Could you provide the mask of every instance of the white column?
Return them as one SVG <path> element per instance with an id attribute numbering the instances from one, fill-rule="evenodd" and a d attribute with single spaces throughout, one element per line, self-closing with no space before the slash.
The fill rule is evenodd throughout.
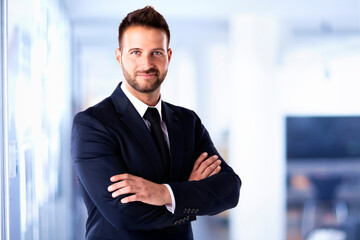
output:
<path id="1" fill-rule="evenodd" d="M 230 163 L 241 178 L 243 183 L 240 193 L 239 205 L 231 212 L 230 235 L 232 240 L 253 240 L 274 239 L 278 240 L 285 239 L 285 174 L 284 145 L 282 123 L 282 119 L 276 99 L 275 69 L 279 42 L 279 22 L 270 16 L 242 15 L 232 19 L 230 31 L 231 35 L 231 42 L 229 51 L 232 55 L 232 62 L 230 71 L 231 84 L 227 87 L 233 96 L 232 107 L 232 119 L 230 131 Z"/>

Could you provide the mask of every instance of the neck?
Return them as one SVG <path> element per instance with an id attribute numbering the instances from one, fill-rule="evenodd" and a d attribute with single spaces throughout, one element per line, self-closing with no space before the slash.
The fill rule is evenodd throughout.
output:
<path id="1" fill-rule="evenodd" d="M 129 92 L 138 99 L 143 102 L 147 105 L 150 106 L 155 106 L 158 102 L 160 98 L 160 87 L 154 91 L 149 93 L 147 93 L 139 92 L 134 89 L 125 81 L 124 82 L 126 87 Z"/>

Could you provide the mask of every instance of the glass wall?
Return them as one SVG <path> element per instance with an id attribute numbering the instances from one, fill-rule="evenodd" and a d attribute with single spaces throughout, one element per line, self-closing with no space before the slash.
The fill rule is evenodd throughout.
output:
<path id="1" fill-rule="evenodd" d="M 8 214 L 7 225 L 9 226 L 7 232 L 9 239 L 72 239 L 72 220 L 71 206 L 73 178 L 69 153 L 69 136 L 71 121 L 71 95 L 70 68 L 71 38 L 70 23 L 60 2 L 56 0 L 13 0 L 7 2 L 7 53 L 6 64 L 7 78 L 2 81 L 6 83 L 6 112 L 1 116 L 6 121 L 4 140 L 7 150 L 5 158 L 7 167 L 7 174 L 3 177 L 9 183 L 5 187 L 8 194 L 6 199 Z"/>
<path id="2" fill-rule="evenodd" d="M 4 101 L 5 97 L 4 96 L 4 80 L 3 82 L 4 74 L 3 68 L 4 64 L 4 50 L 6 31 L 4 27 L 5 26 L 4 22 L 6 18 L 5 12 L 4 10 L 5 6 L 4 5 L 4 1 L 0 0 L 0 34 L 1 38 L 0 39 L 0 138 L 4 140 L 4 131 L 5 127 L 4 121 L 5 119 L 3 118 L 5 110 L 4 109 L 5 104 Z M 5 182 L 4 184 L 5 176 L 5 155 L 4 151 L 5 147 L 4 141 L 1 141 L 0 144 L 0 227 L 1 225 L 0 232 L 0 239 L 6 239 L 6 227 L 5 223 L 6 215 L 5 188 Z"/>

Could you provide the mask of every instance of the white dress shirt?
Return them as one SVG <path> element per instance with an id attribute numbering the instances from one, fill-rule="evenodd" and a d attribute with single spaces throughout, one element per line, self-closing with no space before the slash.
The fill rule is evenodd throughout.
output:
<path id="1" fill-rule="evenodd" d="M 165 139 L 170 150 L 170 144 L 168 134 L 167 127 L 165 123 L 162 118 L 162 111 L 161 96 L 158 102 L 155 106 L 149 106 L 131 94 L 124 83 L 121 83 L 121 88 L 124 93 L 143 119 L 145 123 L 149 130 L 150 130 L 150 123 L 148 120 L 144 119 L 144 115 L 148 107 L 156 108 L 158 110 L 160 117 L 160 122 L 162 130 L 164 134 Z M 171 188 L 168 184 L 164 184 L 167 188 L 170 193 L 171 197 L 172 204 L 167 204 L 166 206 L 168 210 L 172 213 L 176 212 L 175 211 L 175 200 L 173 192 Z"/>

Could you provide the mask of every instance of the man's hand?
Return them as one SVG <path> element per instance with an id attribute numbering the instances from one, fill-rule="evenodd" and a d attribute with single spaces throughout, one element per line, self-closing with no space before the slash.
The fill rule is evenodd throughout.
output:
<path id="1" fill-rule="evenodd" d="M 121 200 L 122 203 L 127 203 L 131 202 L 138 201 L 152 205 L 159 206 L 171 204 L 171 197 L 169 192 L 166 186 L 162 184 L 158 184 L 136 176 L 126 173 L 117 175 L 111 177 L 110 181 L 114 183 L 108 187 L 108 191 L 112 193 L 112 197 L 115 198 L 121 195 L 128 194 L 133 194 L 123 198 Z M 219 173 L 221 169 L 220 165 L 222 161 L 215 155 L 211 157 L 207 158 L 208 154 L 205 152 L 200 155 L 194 164 L 193 169 L 188 180 L 191 181 L 197 181 Z"/>
<path id="2" fill-rule="evenodd" d="M 165 185 L 155 183 L 133 175 L 125 173 L 125 174 L 116 175 L 111 177 L 109 181 L 116 182 L 108 187 L 108 191 L 112 193 L 112 197 L 115 198 L 120 195 L 127 194 L 133 194 L 123 198 L 121 200 L 122 203 L 127 203 L 131 202 L 138 201 L 152 205 L 159 206 L 171 204 L 171 197 L 169 191 Z"/>
<path id="3" fill-rule="evenodd" d="M 197 181 L 219 173 L 221 169 L 220 164 L 221 164 L 221 160 L 215 155 L 207 159 L 205 158 L 209 155 L 205 152 L 204 153 L 200 155 L 194 164 L 193 169 L 188 180 L 191 181 Z"/>

